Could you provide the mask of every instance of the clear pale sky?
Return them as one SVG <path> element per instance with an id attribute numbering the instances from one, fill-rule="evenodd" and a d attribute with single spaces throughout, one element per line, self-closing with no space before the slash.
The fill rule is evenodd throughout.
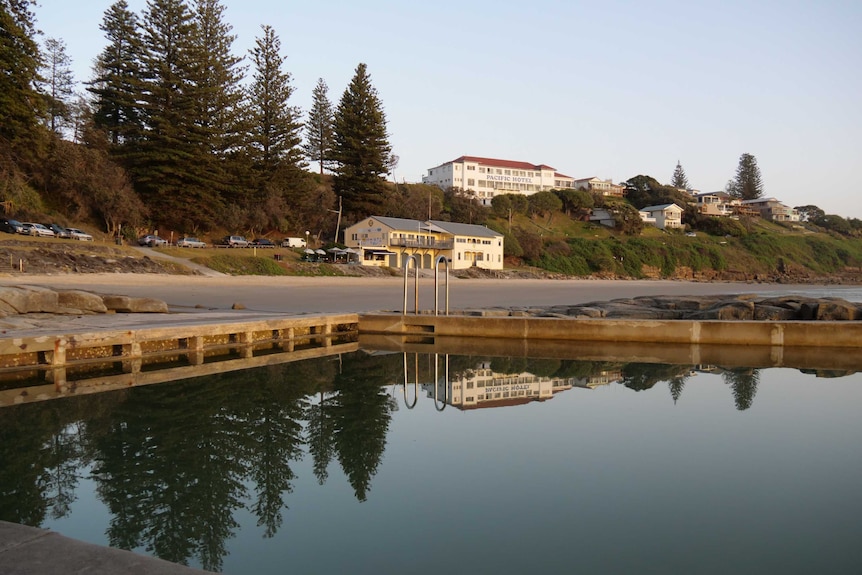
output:
<path id="1" fill-rule="evenodd" d="M 393 152 L 401 158 L 394 176 L 399 181 L 419 182 L 427 169 L 465 155 L 544 163 L 574 178 L 595 176 L 619 182 L 642 173 L 668 184 L 678 160 L 694 189 L 717 192 L 732 178 L 742 152 L 755 155 L 764 181 L 764 195 L 793 206 L 813 204 L 832 214 L 862 219 L 862 195 L 857 186 L 862 148 L 862 4 L 859 0 L 629 1 L 535 0 L 531 2 L 495 1 L 322 0 L 295 2 L 280 0 L 223 0 L 226 21 L 233 26 L 235 55 L 246 55 L 266 23 L 276 30 L 295 90 L 292 104 L 308 110 L 318 77 L 327 81 L 331 103 L 336 106 L 358 63 L 365 62 L 385 109 Z M 99 28 L 110 0 L 39 0 L 36 25 L 46 36 L 64 40 L 78 81 L 90 79 L 92 62 L 107 42 Z M 128 0 L 129 8 L 140 15 L 146 0 Z"/>

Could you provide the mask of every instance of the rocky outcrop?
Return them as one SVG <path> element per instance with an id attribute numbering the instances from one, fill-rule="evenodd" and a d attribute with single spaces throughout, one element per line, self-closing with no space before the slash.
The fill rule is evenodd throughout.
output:
<path id="1" fill-rule="evenodd" d="M 80 315 L 116 312 L 133 313 L 168 313 L 168 307 L 164 301 L 148 298 L 98 294 L 81 290 L 57 290 L 36 286 L 0 286 L 0 317 L 32 313 L 43 313 L 65 315 Z"/>
<path id="2" fill-rule="evenodd" d="M 736 295 L 674 296 L 647 296 L 573 305 L 562 305 L 543 308 L 525 308 L 478 310 L 468 310 L 463 313 L 471 315 L 494 316 L 586 318 L 674 320 L 744 320 L 767 321 L 845 321 L 862 320 L 862 304 L 850 302 L 840 298 L 815 298 L 800 296 L 765 297 L 749 294 Z"/>

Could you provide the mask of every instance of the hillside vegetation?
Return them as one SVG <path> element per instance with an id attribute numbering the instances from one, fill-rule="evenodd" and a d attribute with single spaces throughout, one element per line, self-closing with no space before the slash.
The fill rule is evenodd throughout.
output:
<path id="1" fill-rule="evenodd" d="M 533 266 L 552 272 L 576 277 L 667 278 L 710 280 L 811 281 L 856 281 L 862 277 L 862 240 L 804 226 L 777 224 L 756 219 L 728 220 L 734 232 L 717 235 L 704 232 L 665 231 L 647 226 L 638 235 L 629 235 L 597 224 L 574 220 L 560 212 L 548 217 L 514 216 L 510 222 L 507 218 L 489 217 L 487 226 L 507 235 L 507 262 L 514 267 Z"/>

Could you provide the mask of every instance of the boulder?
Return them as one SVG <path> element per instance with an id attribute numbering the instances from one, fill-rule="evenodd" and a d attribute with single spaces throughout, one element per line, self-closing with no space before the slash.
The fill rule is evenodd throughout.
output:
<path id="1" fill-rule="evenodd" d="M 94 313 L 106 313 L 108 309 L 103 300 L 102 296 L 97 294 L 80 290 L 62 290 L 58 292 L 58 302 L 59 306 Z"/>
<path id="2" fill-rule="evenodd" d="M 753 319 L 761 321 L 790 321 L 798 319 L 798 311 L 787 307 L 782 307 L 770 305 L 755 304 Z"/>
<path id="3" fill-rule="evenodd" d="M 151 298 L 141 298 L 119 295 L 103 295 L 102 298 L 104 304 L 108 310 L 123 313 L 167 313 L 168 309 L 167 304 L 163 301 Z"/>
<path id="4" fill-rule="evenodd" d="M 824 301 L 818 306 L 815 319 L 821 321 L 841 321 L 854 320 L 860 317 L 857 307 L 853 304 L 843 301 Z"/>
<path id="5" fill-rule="evenodd" d="M 749 320 L 754 319 L 754 312 L 755 306 L 753 302 L 747 301 L 730 301 L 723 303 L 719 303 L 708 309 L 693 313 L 687 316 L 686 319 L 705 320 Z"/>

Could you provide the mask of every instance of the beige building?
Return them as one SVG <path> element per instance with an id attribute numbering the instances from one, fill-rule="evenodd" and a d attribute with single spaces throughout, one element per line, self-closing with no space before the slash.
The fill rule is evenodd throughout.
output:
<path id="1" fill-rule="evenodd" d="M 800 218 L 797 210 L 787 206 L 775 198 L 757 198 L 759 199 L 745 200 L 741 202 L 741 206 L 754 210 L 765 220 L 780 222 L 798 222 Z"/>
<path id="2" fill-rule="evenodd" d="M 414 255 L 419 268 L 433 269 L 439 255 L 447 258 L 450 269 L 463 269 L 475 266 L 486 269 L 503 269 L 503 236 L 484 226 L 432 220 L 423 221 L 399 218 L 371 216 L 345 229 L 345 245 L 359 251 L 359 262 L 363 265 L 401 267 Z"/>
<path id="3" fill-rule="evenodd" d="M 609 179 L 605 181 L 595 177 L 574 180 L 574 188 L 589 191 L 592 193 L 607 196 L 623 197 L 625 194 L 625 189 L 623 185 L 615 184 Z"/>
<path id="4" fill-rule="evenodd" d="M 444 190 L 451 188 L 473 192 L 484 205 L 490 205 L 492 198 L 496 195 L 516 193 L 530 195 L 537 192 L 557 189 L 574 188 L 573 178 L 557 172 L 554 168 L 543 164 L 536 165 L 526 162 L 467 156 L 462 156 L 454 160 L 429 169 L 427 175 L 423 176 L 423 183 L 436 185 Z"/>
<path id="5" fill-rule="evenodd" d="M 644 221 L 653 225 L 661 229 L 673 229 L 682 227 L 682 220 L 683 208 L 674 203 L 645 207 L 639 210 Z"/>

